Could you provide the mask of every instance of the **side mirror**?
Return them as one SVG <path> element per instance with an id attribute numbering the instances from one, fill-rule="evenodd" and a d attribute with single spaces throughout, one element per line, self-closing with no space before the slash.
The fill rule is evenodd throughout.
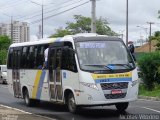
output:
<path id="1" fill-rule="evenodd" d="M 71 52 L 76 53 L 77 53 L 76 50 L 73 49 L 68 47 L 69 46 L 67 46 L 62 49 L 67 52 L 73 51 Z"/>

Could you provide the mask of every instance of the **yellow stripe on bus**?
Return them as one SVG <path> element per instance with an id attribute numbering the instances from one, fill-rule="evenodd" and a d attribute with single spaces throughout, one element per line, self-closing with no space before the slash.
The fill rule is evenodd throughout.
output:
<path id="1" fill-rule="evenodd" d="M 95 80 L 99 79 L 112 78 L 128 78 L 132 77 L 132 72 L 125 72 L 127 73 L 123 73 L 111 74 L 92 74 L 93 79 Z"/>
<path id="2" fill-rule="evenodd" d="M 42 70 L 38 70 L 36 76 L 34 83 L 34 85 L 32 93 L 32 98 L 36 98 L 36 96 L 37 92 L 40 79 L 42 72 Z"/>
<path id="3" fill-rule="evenodd" d="M 51 38 L 50 43 L 52 43 L 58 38 Z"/>

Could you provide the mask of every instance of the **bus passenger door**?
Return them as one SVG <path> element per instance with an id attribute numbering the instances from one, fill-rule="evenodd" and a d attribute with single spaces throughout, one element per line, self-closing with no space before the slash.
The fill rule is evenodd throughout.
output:
<path id="1" fill-rule="evenodd" d="M 61 73 L 61 63 L 62 49 L 60 48 L 51 48 L 49 52 L 49 71 L 50 83 L 49 81 L 50 89 L 50 94 L 51 100 L 58 101 L 62 101 L 62 88 Z"/>
<path id="2" fill-rule="evenodd" d="M 13 49 L 13 60 L 12 58 L 13 62 L 13 67 L 12 74 L 13 86 L 14 96 L 19 98 L 20 96 L 21 98 L 21 93 L 20 78 L 20 69 L 19 71 L 20 67 L 20 50 L 15 49 L 14 51 Z"/>

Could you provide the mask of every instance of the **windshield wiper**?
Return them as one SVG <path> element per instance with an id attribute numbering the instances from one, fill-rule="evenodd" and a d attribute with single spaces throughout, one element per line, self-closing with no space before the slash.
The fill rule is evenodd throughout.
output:
<path id="1" fill-rule="evenodd" d="M 133 67 L 129 64 L 109 64 L 106 66 L 122 66 L 126 68 L 132 69 Z"/>
<path id="2" fill-rule="evenodd" d="M 103 68 L 102 67 L 105 69 L 107 68 L 108 69 L 112 71 L 114 70 L 108 66 L 104 65 L 96 65 L 92 64 L 94 65 L 90 64 L 84 64 L 84 66 L 91 66 Z"/>

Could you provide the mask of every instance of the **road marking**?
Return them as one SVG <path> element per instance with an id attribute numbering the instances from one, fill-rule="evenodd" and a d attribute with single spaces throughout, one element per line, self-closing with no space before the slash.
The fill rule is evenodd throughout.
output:
<path id="1" fill-rule="evenodd" d="M 50 120 L 57 120 L 49 117 L 48 117 L 40 115 L 39 115 L 32 113 L 28 112 L 15 108 L 4 105 L 0 104 L 1 107 L 3 107 L 14 110 L 27 114 L 33 115 L 44 118 Z"/>
<path id="2" fill-rule="evenodd" d="M 140 108 L 144 108 L 155 112 L 160 113 L 160 111 L 150 108 L 146 107 L 142 107 Z"/>
<path id="3" fill-rule="evenodd" d="M 3 89 L 4 88 L 8 88 L 8 85 L 4 86 L 6 85 L 1 85 Z"/>
<path id="4" fill-rule="evenodd" d="M 3 105 L 0 105 L 2 107 L 3 107 L 14 110 L 27 114 L 33 114 L 19 109 L 7 106 Z"/>
<path id="5" fill-rule="evenodd" d="M 137 99 L 141 101 L 142 101 L 155 102 L 160 102 L 160 101 L 151 100 L 141 99 Z"/>

